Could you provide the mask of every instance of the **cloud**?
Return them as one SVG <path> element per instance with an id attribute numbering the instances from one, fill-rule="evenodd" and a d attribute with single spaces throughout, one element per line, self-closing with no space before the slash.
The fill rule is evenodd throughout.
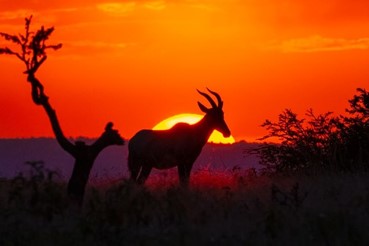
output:
<path id="1" fill-rule="evenodd" d="M 124 54 L 126 52 L 125 49 L 131 46 L 135 46 L 137 43 L 123 42 L 109 42 L 97 40 L 80 40 L 76 41 L 70 40 L 62 40 L 63 47 L 62 52 L 57 53 L 57 56 L 64 57 L 68 57 L 81 58 L 100 55 L 117 56 Z"/>
<path id="2" fill-rule="evenodd" d="M 0 11 L 0 20 L 10 20 L 23 19 L 28 16 L 32 15 L 37 16 L 42 14 L 39 10 L 37 11 L 31 8 L 20 8 L 18 9 L 6 11 Z M 56 9 L 51 9 L 43 10 L 42 12 L 43 14 L 58 13 L 67 13 L 74 12 L 78 10 L 77 8 L 54 8 Z"/>
<path id="3" fill-rule="evenodd" d="M 105 3 L 97 4 L 97 9 L 99 9 L 101 11 L 115 15 L 125 15 L 130 12 L 134 11 L 136 7 L 136 3 L 134 2 L 126 2 L 122 3 L 118 2 L 113 2 L 115 3 Z"/>
<path id="4" fill-rule="evenodd" d="M 191 7 L 197 9 L 206 10 L 204 11 L 212 12 L 219 11 L 220 9 L 220 8 L 215 6 L 215 5 L 210 4 L 198 3 L 194 3 L 190 4 Z"/>
<path id="5" fill-rule="evenodd" d="M 295 52 L 316 52 L 333 51 L 356 50 L 360 50 L 369 49 L 369 38 L 348 39 L 342 38 L 327 38 L 317 35 L 311 36 L 306 38 L 302 38 L 286 40 L 280 43 L 274 43 L 267 48 L 270 50 L 277 50 L 288 53 Z"/>
<path id="6" fill-rule="evenodd" d="M 151 1 L 144 4 L 144 7 L 151 10 L 162 10 L 166 8 L 166 2 L 164 1 L 158 0 L 160 1 Z"/>
<path id="7" fill-rule="evenodd" d="M 63 45 L 64 45 L 77 48 L 87 48 L 106 49 L 120 49 L 125 48 L 129 45 L 131 44 L 122 42 L 118 43 L 113 43 L 101 41 L 90 41 L 86 40 L 84 41 L 62 41 Z"/>
<path id="8" fill-rule="evenodd" d="M 150 1 L 145 1 L 137 2 L 133 1 L 125 2 L 117 2 L 103 3 L 97 4 L 97 9 L 101 11 L 115 15 L 126 15 L 126 14 L 136 10 L 138 8 L 145 8 L 151 10 L 159 11 L 164 9 L 167 7 L 166 2 L 167 1 L 161 0 L 152 0 Z"/>
<path id="9" fill-rule="evenodd" d="M 26 17 L 26 16 L 30 16 L 31 14 L 35 14 L 35 11 L 34 11 L 30 9 L 18 9 L 16 10 L 10 11 L 6 11 L 0 12 L 0 20 L 11 20 L 22 19 Z"/>
<path id="10" fill-rule="evenodd" d="M 50 11 L 53 12 L 58 12 L 65 13 L 74 12 L 78 11 L 78 8 L 60 8 L 58 9 L 54 9 Z"/>

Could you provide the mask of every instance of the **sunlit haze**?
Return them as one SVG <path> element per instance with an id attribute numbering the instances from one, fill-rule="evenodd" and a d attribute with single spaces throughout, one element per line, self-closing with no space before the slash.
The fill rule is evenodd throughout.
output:
<path id="1" fill-rule="evenodd" d="M 112 121 L 123 137 L 130 138 L 139 130 L 151 128 L 169 116 L 190 112 L 203 115 L 197 105 L 197 101 L 206 102 L 196 89 L 203 90 L 207 87 L 219 93 L 224 103 L 225 119 L 235 139 L 252 141 L 266 133 L 260 126 L 265 119 L 275 120 L 282 109 L 289 108 L 302 116 L 308 108 L 312 108 L 318 113 L 329 111 L 342 114 L 357 87 L 369 87 L 369 1 L 363 0 L 354 1 L 342 0 L 313 1 L 291 0 L 281 1 L 263 0 L 259 1 L 219 0 L 158 0 L 148 1 L 62 0 L 48 1 L 14 0 L 0 2 L 0 32 L 17 34 L 24 30 L 24 17 L 33 15 L 32 29 L 37 29 L 42 25 L 55 27 L 50 43 L 63 43 L 63 48 L 57 51 L 49 51 L 47 60 L 36 74 L 43 84 L 50 101 L 57 113 L 64 132 L 67 136 L 97 137 L 102 133 L 107 122 Z M 47 116 L 41 107 L 35 106 L 31 99 L 30 86 L 24 74 L 24 65 L 13 56 L 0 55 L 0 138 L 53 136 Z M 0 48 L 9 43 L 1 39 Z"/>

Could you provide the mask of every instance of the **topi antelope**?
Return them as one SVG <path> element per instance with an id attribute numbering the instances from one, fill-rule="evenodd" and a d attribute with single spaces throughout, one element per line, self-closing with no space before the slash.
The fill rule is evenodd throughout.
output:
<path id="1" fill-rule="evenodd" d="M 189 177 L 193 164 L 201 152 L 203 147 L 214 130 L 217 130 L 222 133 L 224 137 L 230 137 L 230 131 L 224 119 L 224 114 L 222 109 L 223 103 L 219 94 L 208 89 L 209 92 L 216 97 L 218 104 L 207 94 L 198 90 L 197 91 L 209 101 L 212 107 L 210 108 L 205 107 L 202 103 L 198 102 L 198 106 L 205 115 L 198 123 L 191 125 L 184 123 L 179 123 L 175 125 L 170 129 L 166 130 L 142 130 L 135 134 L 129 142 L 128 149 L 129 149 L 128 166 L 130 173 L 130 179 L 140 184 L 144 183 L 148 177 L 153 167 L 159 169 L 166 169 L 177 166 L 178 170 L 179 178 L 181 184 L 187 186 L 189 182 Z"/>

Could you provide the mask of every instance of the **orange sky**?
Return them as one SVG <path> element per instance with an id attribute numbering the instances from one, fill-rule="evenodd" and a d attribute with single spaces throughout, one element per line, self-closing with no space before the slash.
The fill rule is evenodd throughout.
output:
<path id="1" fill-rule="evenodd" d="M 369 4 L 368 0 L 329 0 L 325 1 L 286 0 L 282 1 L 262 0 L 205 0 L 139 1 L 69 0 L 43 1 L 37 0 L 0 0 L 0 32 L 16 33 L 23 31 L 24 17 L 33 14 L 33 27 L 46 26 L 56 26 L 52 41 L 63 43 L 63 49 L 51 53 L 37 74 L 46 88 L 46 92 L 58 115 L 66 136 L 100 136 L 107 121 L 113 121 L 123 136 L 129 138 L 139 129 L 152 127 L 165 118 L 182 113 L 201 113 L 196 102 L 205 100 L 196 92 L 196 88 L 204 90 L 206 86 L 220 93 L 224 101 L 225 118 L 236 140 L 252 140 L 266 133 L 259 125 L 267 118 L 274 120 L 284 108 L 289 108 L 302 115 L 309 107 L 320 113 L 327 111 L 342 113 L 357 87 L 369 87 Z M 0 55 L 0 138 L 14 137 L 53 136 L 47 117 L 41 107 L 36 107 L 31 100 L 29 85 L 26 81 L 23 64 L 14 57 Z M 1 47 L 6 43 L 0 41 Z"/>

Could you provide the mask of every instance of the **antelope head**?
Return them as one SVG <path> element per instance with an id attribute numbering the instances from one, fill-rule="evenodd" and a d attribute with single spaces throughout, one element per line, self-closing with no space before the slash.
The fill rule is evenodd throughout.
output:
<path id="1" fill-rule="evenodd" d="M 215 96 L 217 100 L 217 105 L 214 101 L 209 95 L 205 93 L 198 90 L 197 89 L 198 93 L 205 97 L 208 100 L 212 107 L 210 108 L 205 107 L 202 103 L 198 102 L 198 106 L 200 107 L 201 111 L 205 113 L 205 117 L 208 121 L 211 128 L 216 130 L 222 133 L 224 138 L 225 137 L 229 137 L 231 134 L 229 129 L 224 119 L 224 113 L 222 109 L 223 107 L 223 102 L 219 94 L 207 88 L 207 89 L 211 94 Z"/>

